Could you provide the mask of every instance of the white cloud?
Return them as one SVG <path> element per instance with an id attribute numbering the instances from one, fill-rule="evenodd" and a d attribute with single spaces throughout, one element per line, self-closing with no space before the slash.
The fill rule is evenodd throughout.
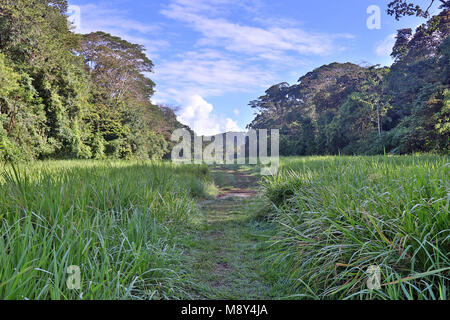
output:
<path id="1" fill-rule="evenodd" d="M 213 113 L 214 109 L 213 105 L 209 103 L 199 95 L 191 95 L 186 100 L 183 108 L 178 118 L 179 121 L 189 126 L 199 135 L 212 136 L 221 133 L 232 131 L 244 131 L 239 128 L 236 122 L 229 118 L 219 117 Z"/>
<path id="2" fill-rule="evenodd" d="M 142 23 L 133 19 L 128 18 L 123 10 L 114 9 L 104 4 L 87 4 L 80 6 L 82 16 L 81 27 L 83 33 L 102 30 L 116 30 L 118 29 L 125 32 L 136 31 L 145 34 L 151 33 L 159 29 L 159 27 Z"/>
<path id="3" fill-rule="evenodd" d="M 210 15 L 220 15 L 229 12 L 233 7 L 237 7 L 240 9 L 244 9 L 245 11 L 255 13 L 260 6 L 260 0 L 244 0 L 246 1 L 238 0 L 172 0 L 172 4 L 183 6 L 186 11 L 193 13 L 206 12 Z"/>
<path id="4" fill-rule="evenodd" d="M 381 57 L 389 56 L 392 52 L 393 47 L 395 44 L 396 38 L 396 34 L 391 34 L 384 40 L 380 42 L 376 45 L 375 52 L 378 56 L 383 56 Z"/>
<path id="5" fill-rule="evenodd" d="M 129 18 L 126 11 L 114 9 L 108 4 L 104 3 L 98 4 L 87 4 L 79 6 L 81 11 L 80 24 L 80 28 L 76 31 L 83 34 L 99 31 L 102 31 L 122 38 L 130 42 L 143 45 L 147 51 L 150 58 L 155 58 L 159 50 L 169 47 L 169 41 L 162 39 L 150 39 L 149 36 L 161 31 L 160 26 L 155 24 L 146 24 L 131 18 Z"/>
<path id="6" fill-rule="evenodd" d="M 203 1 L 194 1 L 194 5 L 186 0 L 177 0 L 165 9 L 160 12 L 166 17 L 187 23 L 195 30 L 202 34 L 203 38 L 199 40 L 198 44 L 203 46 L 207 45 L 212 46 L 221 46 L 230 51 L 251 55 L 264 55 L 265 60 L 271 57 L 278 60 L 289 52 L 304 55 L 325 55 L 340 49 L 335 43 L 335 38 L 350 38 L 353 36 L 346 34 L 338 34 L 332 35 L 319 33 L 307 32 L 299 28 L 278 26 L 272 27 L 258 27 L 234 23 L 222 18 L 210 18 L 206 16 Z"/>
<path id="7" fill-rule="evenodd" d="M 304 56 L 313 55 L 326 55 L 344 48 L 335 44 L 337 38 L 346 39 L 353 37 L 347 34 L 337 34 L 333 35 L 318 33 L 307 32 L 299 28 L 293 20 L 277 19 L 277 23 L 271 24 L 263 23 L 264 19 L 258 19 L 258 14 L 252 14 L 255 26 L 235 23 L 224 18 L 230 10 L 238 9 L 253 12 L 258 6 L 258 0 L 174 0 L 160 12 L 166 17 L 184 23 L 190 28 L 200 33 L 190 51 L 176 57 L 171 56 L 157 63 L 154 77 L 157 84 L 155 100 L 166 102 L 177 100 L 176 96 L 181 96 L 187 91 L 204 97 L 217 96 L 232 92 L 247 92 L 265 89 L 278 80 L 277 74 L 290 69 L 294 66 L 304 65 L 306 60 Z"/>
<path id="8" fill-rule="evenodd" d="M 202 96 L 216 96 L 231 92 L 248 91 L 255 88 L 267 88 L 274 80 L 272 74 L 268 71 L 252 65 L 238 59 L 230 57 L 216 50 L 203 49 L 195 52 L 193 51 L 185 53 L 177 59 L 165 60 L 159 62 L 155 69 L 155 73 L 154 77 L 157 83 L 161 84 L 157 90 L 157 99 L 165 98 L 164 95 L 171 94 L 178 92 L 177 96 L 181 96 L 185 92 L 194 92 Z M 177 89 L 164 86 L 164 84 L 171 86 L 176 85 Z M 168 91 L 172 88 L 172 92 Z"/>
<path id="9" fill-rule="evenodd" d="M 243 130 L 238 126 L 237 122 L 236 122 L 230 118 L 227 118 L 226 120 L 225 127 L 225 131 L 221 131 L 224 132 L 242 132 L 245 130 Z"/>
<path id="10" fill-rule="evenodd" d="M 233 112 L 236 116 L 239 116 L 240 114 L 240 110 L 238 109 L 234 109 Z"/>

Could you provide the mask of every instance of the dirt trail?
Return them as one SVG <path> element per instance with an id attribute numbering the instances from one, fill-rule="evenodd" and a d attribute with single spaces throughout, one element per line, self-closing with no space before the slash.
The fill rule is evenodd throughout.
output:
<path id="1" fill-rule="evenodd" d="M 222 168 L 215 168 L 213 172 L 216 183 L 220 188 L 220 194 L 216 199 L 205 201 L 199 204 L 202 214 L 202 222 L 192 245 L 192 249 L 190 253 L 192 276 L 194 284 L 195 298 L 214 299 L 261 299 L 268 298 L 268 288 L 264 280 L 262 266 L 262 254 L 266 245 L 267 234 L 263 227 L 267 225 L 262 219 L 258 219 L 257 213 L 261 211 L 261 201 L 258 195 L 258 183 L 259 178 L 255 172 L 244 168 L 235 170 Z"/>

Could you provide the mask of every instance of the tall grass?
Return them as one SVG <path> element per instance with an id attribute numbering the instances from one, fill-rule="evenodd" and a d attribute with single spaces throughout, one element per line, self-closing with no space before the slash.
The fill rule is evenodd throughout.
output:
<path id="1" fill-rule="evenodd" d="M 57 162 L 40 162 L 27 166 L 14 167 L 6 166 L 0 179 L 0 299 L 142 299 L 181 298 L 186 296 L 184 291 L 186 274 L 180 258 L 182 251 L 177 246 L 177 238 L 185 223 L 196 214 L 195 197 L 203 197 L 208 184 L 208 169 L 204 166 L 177 166 L 166 163 L 132 162 L 61 161 Z M 70 290 L 66 283 L 68 278 L 67 267 L 72 265 L 79 266 L 81 270 L 81 290 Z"/>
<path id="2" fill-rule="evenodd" d="M 286 276 L 280 280 L 291 292 L 290 298 L 331 299 L 448 299 L 450 266 L 449 247 L 450 234 L 449 197 L 449 158 L 434 156 L 409 156 L 405 157 L 317 157 L 284 159 L 282 169 L 279 175 L 265 179 L 263 183 L 267 198 L 273 208 L 273 219 L 278 225 L 278 231 L 269 254 L 274 267 Z M 372 265 L 381 267 L 381 289 L 369 290 L 366 284 L 368 278 L 367 269 Z"/>

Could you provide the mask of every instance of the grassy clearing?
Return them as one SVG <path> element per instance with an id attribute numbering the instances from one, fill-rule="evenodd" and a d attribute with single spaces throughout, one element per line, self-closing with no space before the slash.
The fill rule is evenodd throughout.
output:
<path id="1" fill-rule="evenodd" d="M 27 166 L 1 168 L 0 189 L 0 299 L 306 299 L 448 299 L 450 263 L 449 250 L 449 157 L 412 156 L 408 157 L 316 157 L 283 159 L 281 172 L 276 176 L 260 178 L 259 167 L 237 166 L 178 166 L 167 163 L 112 161 L 65 161 L 37 162 Z M 380 266 L 382 274 L 382 289 L 367 290 L 367 268 L 373 265 Z M 72 265 L 81 267 L 81 290 L 68 290 L 67 285 L 67 267 Z"/>
<path id="2" fill-rule="evenodd" d="M 57 162 L 40 162 L 16 168 L 4 167 L 0 187 L 0 299 L 140 299 L 179 298 L 188 296 L 184 290 L 187 272 L 181 261 L 182 250 L 177 245 L 185 227 L 197 215 L 196 198 L 205 198 L 210 187 L 207 166 L 176 166 L 165 163 L 131 162 L 61 161 Z M 66 285 L 67 267 L 75 264 L 81 268 L 81 290 L 69 290 Z"/>
<path id="3" fill-rule="evenodd" d="M 433 156 L 412 156 L 408 157 L 329 157 L 289 158 L 283 160 L 283 167 L 279 175 L 265 179 L 263 184 L 267 198 L 272 208 L 272 218 L 278 229 L 269 253 L 272 265 L 283 276 L 277 281 L 291 292 L 287 298 L 334 299 L 448 299 L 450 262 L 449 251 L 450 224 L 449 207 L 449 158 Z M 382 286 L 380 290 L 367 290 L 367 268 L 372 265 L 380 266 L 382 274 Z"/>

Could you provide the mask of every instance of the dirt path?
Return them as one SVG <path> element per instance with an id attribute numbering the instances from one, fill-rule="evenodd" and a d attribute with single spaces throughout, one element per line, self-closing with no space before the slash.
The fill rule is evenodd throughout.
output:
<path id="1" fill-rule="evenodd" d="M 270 298 L 270 289 L 265 278 L 265 271 L 262 266 L 264 251 L 267 245 L 265 241 L 268 237 L 267 228 L 268 224 L 259 216 L 262 204 L 258 194 L 258 177 L 255 172 L 245 168 L 235 169 L 215 168 L 213 172 L 216 183 L 220 188 L 220 194 L 216 199 L 203 202 L 199 204 L 202 214 L 202 220 L 199 225 L 199 229 L 190 245 L 189 257 L 194 297 L 201 299 L 259 299 Z"/>

